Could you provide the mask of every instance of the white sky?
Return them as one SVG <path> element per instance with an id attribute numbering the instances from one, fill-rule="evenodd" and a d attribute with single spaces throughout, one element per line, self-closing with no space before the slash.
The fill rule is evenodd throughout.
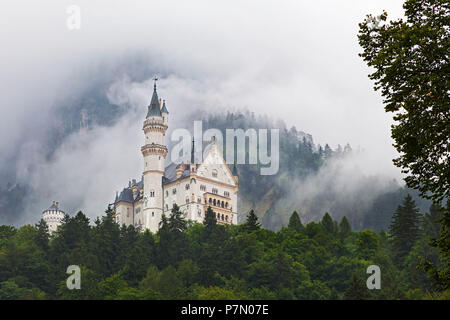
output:
<path id="1" fill-rule="evenodd" d="M 332 147 L 349 142 L 354 147 L 359 146 L 370 151 L 371 165 L 383 171 L 387 168 L 397 173 L 390 162 L 395 155 L 390 136 L 391 114 L 385 114 L 379 93 L 373 92 L 373 84 L 367 77 L 369 70 L 358 54 L 361 50 L 357 41 L 358 24 L 368 13 L 379 14 L 386 9 L 391 19 L 402 16 L 402 1 L 369 0 L 313 1 L 229 1 L 194 0 L 186 1 L 101 1 L 97 0 L 81 1 L 29 1 L 2 1 L 0 13 L 0 62 L 0 111 L 0 167 L 8 154 L 16 152 L 27 141 L 34 138 L 49 117 L 46 113 L 54 100 L 70 91 L 73 79 L 83 72 L 97 72 L 100 64 L 113 64 L 121 58 L 136 52 L 149 55 L 154 63 L 171 76 L 160 81 L 161 93 L 167 100 L 171 114 L 189 107 L 182 101 L 214 108 L 246 108 L 261 114 L 282 118 L 288 125 L 312 134 L 316 143 L 330 143 Z M 66 26 L 67 8 L 71 4 L 81 7 L 81 30 L 69 31 Z M 73 87 L 79 87 L 81 83 L 73 83 Z"/>

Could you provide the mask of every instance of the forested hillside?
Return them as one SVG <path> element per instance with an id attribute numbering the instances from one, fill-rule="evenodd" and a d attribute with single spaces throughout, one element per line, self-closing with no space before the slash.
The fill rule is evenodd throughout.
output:
<path id="1" fill-rule="evenodd" d="M 269 229 L 277 230 L 286 225 L 289 218 L 289 212 L 296 210 L 305 222 L 317 220 L 327 211 L 335 220 L 346 216 L 354 229 L 371 228 L 379 231 L 388 229 L 392 213 L 408 193 L 413 196 L 422 213 L 426 211 L 431 203 L 419 197 L 417 191 L 405 188 L 398 182 L 394 180 L 387 181 L 386 178 L 364 172 L 366 165 L 363 161 L 364 157 L 359 157 L 361 150 L 355 150 L 348 144 L 338 145 L 334 150 L 328 145 L 315 144 L 311 135 L 298 130 L 294 127 L 288 128 L 282 120 L 273 121 L 264 116 L 258 116 L 248 111 L 240 112 L 206 113 L 203 119 L 203 129 L 216 128 L 222 130 L 224 138 L 226 128 L 257 129 L 280 129 L 280 159 L 279 172 L 275 175 L 264 176 L 260 174 L 260 165 L 238 164 L 239 180 L 239 211 L 245 213 L 251 208 L 255 208 L 264 226 Z M 346 163 L 356 164 L 362 172 L 345 169 L 350 166 Z M 245 214 L 240 217 L 245 219 Z"/>
<path id="2" fill-rule="evenodd" d="M 261 228 L 256 215 L 251 210 L 244 224 L 224 227 L 216 224 L 215 214 L 209 208 L 203 224 L 193 224 L 184 220 L 178 207 L 174 206 L 171 215 L 162 219 L 160 231 L 156 234 L 138 232 L 132 226 L 120 228 L 113 220 L 113 212 L 108 211 L 92 225 L 82 211 L 72 217 L 66 216 L 64 223 L 50 238 L 44 221 L 35 226 L 27 225 L 19 229 L 4 225 L 0 227 L 0 300 L 5 299 L 409 299 L 450 298 L 436 290 L 420 268 L 419 256 L 435 263 L 439 262 L 436 250 L 429 247 L 427 241 L 439 233 L 439 226 L 436 222 L 444 209 L 435 206 L 422 218 L 409 195 L 393 214 L 390 234 L 371 230 L 353 231 L 346 217 L 336 222 L 327 213 L 318 221 L 304 225 L 296 212 L 291 213 L 288 226 L 276 232 Z M 367 278 L 366 269 L 372 263 L 381 267 L 381 290 L 368 290 L 365 283 Z M 78 265 L 81 269 L 81 290 L 68 290 L 66 284 L 68 265 Z"/>

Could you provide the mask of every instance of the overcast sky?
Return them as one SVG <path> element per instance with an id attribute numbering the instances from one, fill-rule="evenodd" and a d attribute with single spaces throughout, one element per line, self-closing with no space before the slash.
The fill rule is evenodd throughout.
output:
<path id="1" fill-rule="evenodd" d="M 390 136 L 391 115 L 385 114 L 379 93 L 373 92 L 373 84 L 367 77 L 369 70 L 358 54 L 361 50 L 357 41 L 358 24 L 369 13 L 379 14 L 385 9 L 393 19 L 402 16 L 402 1 L 386 0 L 296 1 L 194 1 L 113 1 L 60 1 L 2 1 L 0 13 L 1 66 L 0 77 L 0 167 L 7 162 L 8 155 L 28 149 L 23 147 L 45 126 L 49 117 L 48 112 L 55 100 L 90 82 L 79 83 L 79 75 L 109 64 L 113 65 L 123 57 L 136 53 L 150 57 L 152 63 L 169 76 L 160 80 L 160 92 L 167 100 L 171 114 L 185 110 L 195 105 L 235 109 L 244 108 L 276 118 L 282 118 L 288 125 L 312 134 L 316 143 L 330 143 L 333 148 L 339 143 L 370 149 L 371 168 L 399 172 L 390 163 L 395 154 Z M 81 29 L 69 31 L 66 25 L 68 6 L 73 4 L 81 7 Z M 146 89 L 151 90 L 151 80 L 138 84 L 127 84 L 114 91 L 137 87 L 142 108 L 146 108 Z M 119 136 L 133 133 L 121 133 L 122 128 L 138 129 L 137 135 L 141 134 L 139 121 L 134 127 L 127 125 L 116 128 Z M 117 183 L 123 185 L 130 173 L 125 171 Z M 38 179 L 53 173 L 42 171 Z M 57 164 L 63 169 L 65 161 Z"/>

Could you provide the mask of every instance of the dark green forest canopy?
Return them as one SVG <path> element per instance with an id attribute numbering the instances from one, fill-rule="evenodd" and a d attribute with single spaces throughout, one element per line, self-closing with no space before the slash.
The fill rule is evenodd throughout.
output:
<path id="1" fill-rule="evenodd" d="M 402 260 L 397 262 L 394 236 L 383 232 L 377 233 L 371 230 L 352 231 L 346 218 L 336 222 L 327 213 L 321 221 L 303 225 L 296 212 L 292 214 L 289 225 L 276 232 L 261 228 L 255 214 L 249 214 L 246 222 L 240 225 L 221 226 L 216 223 L 214 212 L 203 224 L 186 221 L 175 206 L 171 214 L 163 219 L 158 233 L 138 232 L 134 227 L 121 227 L 113 221 L 113 212 L 109 210 L 92 225 L 81 211 L 73 217 L 67 217 L 56 233 L 48 237 L 47 225 L 42 221 L 35 226 L 26 225 L 18 229 L 10 226 L 0 226 L 0 299 L 351 299 L 356 297 L 370 299 L 408 299 L 449 298 L 443 293 L 438 293 L 427 278 L 425 272 L 419 269 L 419 256 L 438 261 L 437 253 L 427 245 L 427 237 L 434 236 L 438 227 L 434 220 L 441 214 L 435 208 L 413 227 L 422 230 L 407 252 L 402 251 Z M 367 267 L 373 264 L 381 266 L 382 290 L 369 290 L 364 286 Z M 69 265 L 78 265 L 81 269 L 81 290 L 68 290 L 66 286 L 66 270 Z"/>

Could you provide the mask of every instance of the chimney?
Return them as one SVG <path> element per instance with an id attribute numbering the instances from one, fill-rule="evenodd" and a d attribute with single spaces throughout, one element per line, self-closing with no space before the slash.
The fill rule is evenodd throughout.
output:
<path id="1" fill-rule="evenodd" d="M 180 164 L 176 169 L 176 178 L 180 178 L 184 170 L 184 164 Z"/>

